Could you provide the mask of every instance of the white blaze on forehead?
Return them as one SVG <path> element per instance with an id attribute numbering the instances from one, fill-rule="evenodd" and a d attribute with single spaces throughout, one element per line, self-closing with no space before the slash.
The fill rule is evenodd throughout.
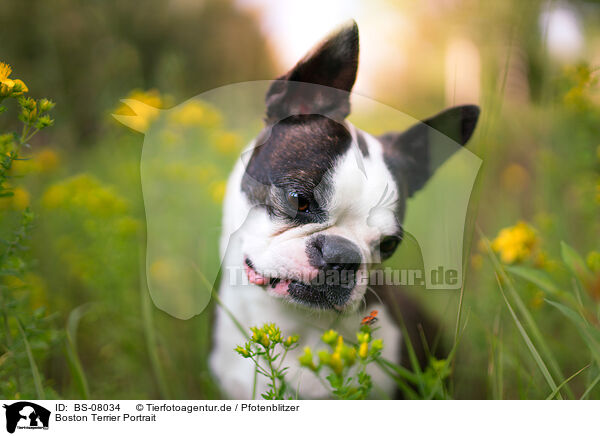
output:
<path id="1" fill-rule="evenodd" d="M 398 191 L 396 183 L 384 161 L 382 146 L 375 138 L 363 133 L 368 147 L 368 156 L 363 157 L 362 153 L 358 158 L 363 160 L 364 172 L 360 168 L 357 162 L 357 151 L 352 147 L 335 166 L 332 179 L 333 188 L 333 195 L 328 207 L 328 211 L 331 224 L 338 228 L 351 229 L 355 237 L 369 243 L 383 235 L 395 234 L 399 229 L 397 214 Z"/>

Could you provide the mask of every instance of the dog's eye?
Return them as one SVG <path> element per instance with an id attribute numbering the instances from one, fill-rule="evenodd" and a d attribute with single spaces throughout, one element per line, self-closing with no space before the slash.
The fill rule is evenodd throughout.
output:
<path id="1" fill-rule="evenodd" d="M 382 239 L 379 245 L 379 250 L 382 258 L 387 258 L 391 256 L 395 251 L 399 244 L 401 239 L 397 236 L 387 236 Z"/>
<path id="2" fill-rule="evenodd" d="M 308 212 L 310 204 L 310 200 L 306 197 L 296 192 L 289 192 L 287 195 L 287 200 L 291 208 L 299 212 Z"/>

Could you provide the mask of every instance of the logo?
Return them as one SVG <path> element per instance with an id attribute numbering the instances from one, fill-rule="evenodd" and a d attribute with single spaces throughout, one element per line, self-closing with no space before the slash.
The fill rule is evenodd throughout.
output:
<path id="1" fill-rule="evenodd" d="M 2 405 L 6 410 L 6 429 L 10 434 L 14 433 L 16 429 L 42 429 L 47 430 L 49 425 L 50 416 L 51 412 L 43 407 L 31 402 L 21 401 L 8 405 Z"/>

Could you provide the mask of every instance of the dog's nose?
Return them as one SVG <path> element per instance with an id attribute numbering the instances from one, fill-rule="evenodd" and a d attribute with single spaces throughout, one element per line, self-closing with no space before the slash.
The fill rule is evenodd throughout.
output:
<path id="1" fill-rule="evenodd" d="M 356 272 L 360 266 L 362 258 L 359 247 L 349 240 L 343 237 L 334 235 L 318 235 L 310 241 L 307 250 L 308 255 L 311 265 L 321 270 L 351 271 Z"/>

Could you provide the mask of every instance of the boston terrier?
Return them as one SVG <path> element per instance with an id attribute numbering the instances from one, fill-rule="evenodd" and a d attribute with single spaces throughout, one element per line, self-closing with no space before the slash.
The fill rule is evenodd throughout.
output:
<path id="1" fill-rule="evenodd" d="M 244 400 L 267 390 L 267 378 L 255 374 L 254 363 L 235 354 L 234 348 L 247 341 L 240 330 L 269 323 L 276 323 L 285 335 L 298 334 L 302 345 L 287 355 L 287 383 L 300 398 L 326 398 L 329 390 L 311 372 L 302 368 L 297 360 L 304 346 L 318 347 L 322 332 L 333 328 L 352 340 L 364 316 L 377 309 L 377 334 L 384 342 L 382 358 L 401 365 L 405 356 L 400 319 L 417 349 L 424 332 L 430 341 L 436 333 L 428 324 L 418 305 L 406 297 L 399 288 L 369 285 L 369 273 L 394 253 L 404 236 L 402 224 L 407 199 L 424 186 L 434 170 L 430 157 L 430 130 L 435 129 L 462 146 L 470 139 L 478 120 L 479 108 L 471 105 L 454 107 L 423 121 L 403 132 L 389 133 L 376 137 L 360 130 L 346 120 L 350 110 L 350 93 L 356 79 L 359 49 L 358 26 L 352 21 L 322 41 L 287 73 L 272 83 L 266 94 L 265 128 L 248 147 L 230 175 L 225 198 L 221 247 L 223 263 L 210 364 L 213 373 L 227 397 Z M 396 385 L 381 368 L 374 365 L 370 371 L 376 397 L 393 397 Z M 234 271 L 242 271 L 245 280 L 233 280 Z"/>

